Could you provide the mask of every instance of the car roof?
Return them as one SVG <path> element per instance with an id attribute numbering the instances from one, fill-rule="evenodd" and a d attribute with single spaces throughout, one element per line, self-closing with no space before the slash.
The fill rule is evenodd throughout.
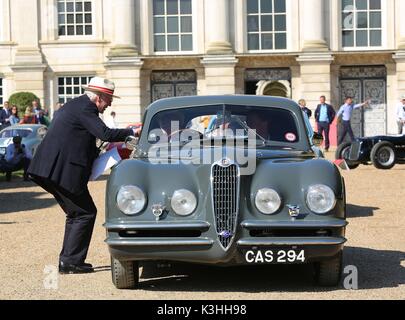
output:
<path id="1" fill-rule="evenodd" d="M 15 125 L 4 128 L 3 130 L 7 130 L 24 129 L 34 129 L 42 127 L 46 127 L 44 125 L 38 124 L 18 124 L 20 125 Z"/>
<path id="2" fill-rule="evenodd" d="M 151 104 L 146 110 L 149 114 L 149 112 L 153 114 L 163 110 L 186 107 L 209 105 L 222 104 L 249 105 L 268 107 L 281 107 L 295 111 L 299 111 L 299 106 L 293 100 L 285 98 L 269 96 L 239 95 L 214 95 L 212 96 L 192 96 L 168 98 L 159 100 Z"/>

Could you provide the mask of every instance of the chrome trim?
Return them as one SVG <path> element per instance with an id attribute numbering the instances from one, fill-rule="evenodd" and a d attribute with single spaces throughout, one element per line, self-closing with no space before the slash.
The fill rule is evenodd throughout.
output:
<path id="1" fill-rule="evenodd" d="M 110 246 L 140 247 L 150 246 L 157 247 L 162 247 L 163 250 L 165 247 L 188 246 L 211 246 L 214 244 L 214 240 L 206 238 L 196 239 L 174 239 L 166 238 L 152 239 L 146 238 L 128 239 L 124 239 L 121 238 L 117 239 L 106 239 L 105 242 Z"/>
<path id="2" fill-rule="evenodd" d="M 195 230 L 208 231 L 211 226 L 208 222 L 196 221 L 197 222 L 182 223 L 174 222 L 176 223 L 161 222 L 157 223 L 155 222 L 151 222 L 131 224 L 109 223 L 104 224 L 104 227 L 109 231 L 125 231 L 130 230 L 128 231 L 145 230 Z"/>
<path id="3" fill-rule="evenodd" d="M 242 239 L 237 242 L 238 246 L 246 247 L 257 246 L 286 246 L 323 245 L 341 245 L 345 243 L 348 239 L 341 237 L 287 237 L 275 237 L 273 238 L 260 238 L 262 239 L 254 238 L 248 238 Z"/>
<path id="4" fill-rule="evenodd" d="M 295 229 L 304 228 L 342 228 L 346 227 L 349 223 L 344 220 L 335 219 L 331 221 L 327 220 L 323 221 L 302 221 L 298 220 L 290 221 L 260 221 L 246 220 L 241 223 L 241 227 L 248 229 L 263 228 Z"/>
<path id="5" fill-rule="evenodd" d="M 235 162 L 228 158 L 225 157 L 212 164 L 211 169 L 210 184 L 211 182 L 211 191 L 212 211 L 214 215 L 214 224 L 220 245 L 225 251 L 229 250 L 235 238 L 238 222 L 239 216 L 240 180 L 241 175 L 240 173 L 240 169 L 239 165 Z M 233 230 L 219 230 L 217 224 L 217 216 L 215 207 L 214 194 L 214 176 L 213 174 L 215 166 L 218 166 L 223 168 L 227 168 L 231 166 L 235 166 L 237 170 L 237 181 L 235 198 L 235 217 L 234 226 Z M 225 231 L 232 231 L 232 236 L 226 249 L 223 244 L 219 238 L 220 234 Z"/>

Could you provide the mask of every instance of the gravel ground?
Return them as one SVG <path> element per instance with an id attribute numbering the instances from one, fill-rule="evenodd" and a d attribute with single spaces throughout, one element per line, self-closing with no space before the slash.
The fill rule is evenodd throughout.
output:
<path id="1" fill-rule="evenodd" d="M 111 281 L 108 249 L 104 242 L 105 232 L 102 226 L 104 222 L 104 206 L 105 180 L 90 184 L 90 190 L 99 210 L 99 214 L 89 254 L 88 261 L 97 266 L 97 272 L 89 275 L 57 276 L 57 289 L 45 288 L 49 277 L 45 271 L 46 266 L 56 266 L 64 231 L 64 216 L 54 200 L 39 188 L 30 183 L 23 183 L 19 177 L 9 184 L 0 179 L 0 299 L 149 299 L 154 300 L 191 299 L 226 300 L 239 299 L 254 300 L 284 299 L 405 299 L 405 219 L 403 207 L 405 196 L 405 166 L 397 166 L 389 171 L 378 171 L 371 167 L 363 166 L 356 170 L 343 172 L 346 182 L 348 201 L 348 215 L 350 224 L 347 230 L 348 243 L 344 252 L 344 266 L 353 265 L 358 268 L 359 290 L 344 290 L 343 285 L 338 288 L 327 289 L 315 287 L 312 282 L 312 268 L 308 266 L 276 266 L 233 268 L 229 269 L 192 265 L 174 265 L 170 268 L 158 268 L 150 264 L 141 275 L 141 290 L 125 291 L 116 290 Z"/>

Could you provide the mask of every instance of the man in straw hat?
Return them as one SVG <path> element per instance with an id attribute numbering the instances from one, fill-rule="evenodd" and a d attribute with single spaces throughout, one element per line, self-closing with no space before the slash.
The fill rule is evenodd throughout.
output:
<path id="1" fill-rule="evenodd" d="M 109 129 L 100 118 L 99 114 L 104 112 L 111 104 L 113 100 L 115 87 L 114 83 L 106 79 L 96 77 L 91 80 L 89 85 L 84 87 L 85 94 L 67 103 L 59 112 L 42 143 L 38 148 L 29 168 L 28 172 L 32 180 L 48 192 L 52 194 L 66 214 L 66 221 L 64 241 L 62 250 L 60 254 L 59 273 L 64 274 L 89 273 L 95 271 L 91 265 L 85 263 L 91 239 L 97 212 L 96 207 L 91 197 L 87 186 L 92 170 L 92 165 L 98 154 L 96 143 L 96 138 L 109 142 L 115 142 L 124 141 L 127 137 L 138 133 L 131 129 Z"/>

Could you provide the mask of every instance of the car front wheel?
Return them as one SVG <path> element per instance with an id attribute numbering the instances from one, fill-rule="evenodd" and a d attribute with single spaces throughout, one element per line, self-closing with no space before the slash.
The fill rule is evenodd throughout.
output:
<path id="1" fill-rule="evenodd" d="M 360 165 L 357 163 L 353 162 L 349 160 L 349 156 L 351 147 L 351 143 L 349 142 L 341 144 L 338 148 L 337 148 L 335 156 L 336 160 L 343 159 L 345 160 L 349 169 L 355 169 Z"/>
<path id="2" fill-rule="evenodd" d="M 372 162 L 374 166 L 378 169 L 388 170 L 394 167 L 396 163 L 396 156 L 395 152 L 394 147 L 391 143 L 385 141 L 381 141 L 374 146 L 371 152 L 371 156 L 370 157 Z"/>
<path id="3" fill-rule="evenodd" d="M 111 264 L 112 280 L 117 289 L 133 289 L 137 287 L 139 283 L 139 263 L 135 261 L 120 261 L 112 257 L 111 258 Z"/>
<path id="4" fill-rule="evenodd" d="M 342 273 L 342 263 L 343 255 L 341 250 L 339 254 L 332 259 L 326 261 L 322 261 L 315 263 L 315 280 L 318 285 L 323 286 L 338 286 L 340 282 Z"/>

